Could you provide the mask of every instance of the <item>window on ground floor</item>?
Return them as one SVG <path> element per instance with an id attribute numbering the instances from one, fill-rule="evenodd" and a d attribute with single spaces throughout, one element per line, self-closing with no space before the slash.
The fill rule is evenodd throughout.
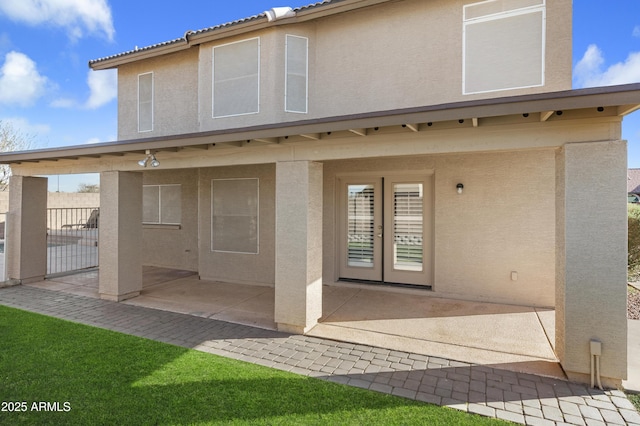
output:
<path id="1" fill-rule="evenodd" d="M 212 204 L 211 251 L 258 254 L 258 239 L 259 219 L 258 215 L 259 199 L 259 179 L 255 178 L 245 179 L 212 179 Z"/>
<path id="2" fill-rule="evenodd" d="M 170 184 L 166 185 L 143 185 L 143 223 L 148 224 L 154 224 L 177 225 L 181 224 L 181 184 Z"/>

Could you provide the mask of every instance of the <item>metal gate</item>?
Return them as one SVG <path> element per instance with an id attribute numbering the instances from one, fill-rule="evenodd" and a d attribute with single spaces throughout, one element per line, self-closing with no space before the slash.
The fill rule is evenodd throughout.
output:
<path id="1" fill-rule="evenodd" d="M 99 217 L 99 207 L 93 208 L 47 208 L 47 276 L 66 274 L 77 271 L 98 267 Z"/>
<path id="2" fill-rule="evenodd" d="M 5 259 L 6 247 L 6 242 L 7 220 L 7 213 L 0 213 L 0 282 L 6 281 L 6 263 Z"/>

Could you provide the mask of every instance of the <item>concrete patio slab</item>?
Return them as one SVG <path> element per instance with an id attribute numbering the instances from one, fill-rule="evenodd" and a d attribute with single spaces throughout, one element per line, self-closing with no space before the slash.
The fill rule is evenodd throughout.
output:
<path id="1" fill-rule="evenodd" d="M 626 381 L 623 381 L 623 387 L 628 390 L 640 393 L 640 320 L 634 320 L 628 319 L 628 377 Z"/>
<path id="2" fill-rule="evenodd" d="M 307 334 L 312 336 L 362 344 L 486 365 L 500 365 L 506 369 L 564 379 L 564 374 L 556 359 L 548 336 L 554 332 L 554 314 L 552 310 L 538 310 L 527 307 L 471 302 L 433 297 L 423 292 L 395 292 L 383 287 L 359 286 L 323 286 L 323 315 L 319 324 Z M 163 310 L 274 330 L 274 288 L 200 280 L 195 273 L 147 266 L 143 268 L 143 289 L 140 296 L 127 300 L 124 304 Z M 32 286 L 88 297 L 98 297 L 98 271 L 45 280 Z"/>
<path id="3" fill-rule="evenodd" d="M 550 360 L 556 359 L 542 324 L 534 308 L 488 303 L 481 303 L 406 294 L 391 294 L 387 292 L 362 289 L 352 296 L 337 310 L 322 318 L 322 323 L 368 331 L 376 331 L 384 334 L 399 335 L 428 342 L 439 342 L 485 350 L 498 351 Z M 343 289 L 333 288 L 330 292 L 341 293 Z"/>
<path id="4" fill-rule="evenodd" d="M 205 352 L 334 382 L 439 405 L 528 425 L 595 424 L 622 424 L 640 426 L 640 415 L 621 391 L 593 389 L 563 380 L 507 370 L 503 365 L 482 365 L 380 347 L 284 333 L 211 319 L 109 301 L 39 288 L 40 286 L 17 286 L 0 289 L 0 304 L 190 348 Z"/>

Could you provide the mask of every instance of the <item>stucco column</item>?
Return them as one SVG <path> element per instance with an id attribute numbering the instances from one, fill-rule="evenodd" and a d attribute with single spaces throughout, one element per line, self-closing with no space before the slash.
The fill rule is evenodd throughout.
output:
<path id="1" fill-rule="evenodd" d="M 590 383 L 590 340 L 601 341 L 601 373 L 603 385 L 614 386 L 626 378 L 627 356 L 626 285 L 627 242 L 626 181 L 627 176 L 626 141 L 579 143 L 566 144 L 557 156 L 556 231 L 556 352 L 570 380 Z"/>
<path id="2" fill-rule="evenodd" d="M 279 330 L 294 333 L 304 333 L 317 324 L 322 312 L 322 164 L 305 161 L 278 162 L 276 166 L 276 260 L 275 283 L 275 310 L 274 317 Z"/>
<path id="3" fill-rule="evenodd" d="M 12 176 L 9 185 L 9 208 L 6 251 L 7 271 L 7 280 L 17 283 L 28 283 L 44 280 L 47 268 L 47 221 L 46 217 L 47 201 L 47 178 L 19 176 Z"/>
<path id="4" fill-rule="evenodd" d="M 124 172 L 110 171 L 101 173 L 100 182 L 100 207 L 99 292 L 101 298 L 109 300 L 122 301 L 139 295 L 142 288 L 142 267 L 141 260 L 142 238 L 142 174 L 137 172 Z"/>

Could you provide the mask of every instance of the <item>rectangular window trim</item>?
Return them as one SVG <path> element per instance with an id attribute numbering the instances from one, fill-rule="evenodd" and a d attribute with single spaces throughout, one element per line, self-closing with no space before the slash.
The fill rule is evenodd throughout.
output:
<path id="1" fill-rule="evenodd" d="M 210 248 L 211 252 L 216 253 L 247 254 L 252 255 L 260 255 L 260 178 L 220 178 L 220 179 L 211 179 L 210 221 L 211 219 L 210 228 Z M 214 250 L 214 236 L 213 232 L 214 228 L 214 214 L 213 216 L 214 208 L 214 181 L 238 181 L 240 180 L 252 180 L 256 181 L 256 198 L 257 196 L 256 211 L 257 220 L 256 229 L 256 251 L 254 252 L 231 251 L 227 250 Z"/>
<path id="2" fill-rule="evenodd" d="M 466 19 L 466 11 L 468 7 L 472 7 L 478 4 L 494 2 L 498 0 L 489 0 L 463 6 L 463 28 L 462 39 L 463 43 L 462 62 L 462 95 L 482 94 L 498 92 L 510 90 L 525 89 L 539 87 L 544 87 L 546 80 L 546 59 L 546 0 L 540 0 L 540 4 L 498 13 L 489 14 L 489 15 Z M 467 91 L 466 88 L 467 81 L 466 70 L 467 49 L 466 40 L 467 26 L 469 25 L 517 16 L 524 15 L 538 12 L 542 12 L 542 23 L 543 27 L 541 45 L 542 52 L 541 71 L 541 80 L 540 84 L 527 85 L 489 90 Z"/>
<path id="3" fill-rule="evenodd" d="M 145 222 L 143 219 L 143 225 L 161 225 L 180 226 L 182 223 L 168 222 L 163 222 L 162 215 L 162 187 L 180 187 L 181 189 L 182 184 L 154 184 L 152 185 L 143 185 L 143 188 L 149 188 L 153 187 L 158 188 L 158 214 L 159 222 Z"/>
<path id="4" fill-rule="evenodd" d="M 260 37 L 254 37 L 252 38 L 246 39 L 214 46 L 212 49 L 212 72 L 211 79 L 212 87 L 211 91 L 212 101 L 211 108 L 212 118 L 216 119 L 249 115 L 260 114 L 261 72 L 261 41 Z M 252 40 L 257 40 L 258 45 L 257 46 L 257 85 L 258 97 L 257 110 L 252 112 L 224 115 L 216 116 L 215 113 L 215 49 L 218 48 L 245 42 Z"/>
<path id="5" fill-rule="evenodd" d="M 154 88 L 154 74 L 155 73 L 151 72 L 144 73 L 138 74 L 138 131 L 140 133 L 152 132 L 154 128 L 154 97 L 155 93 Z M 151 75 L 151 99 L 144 102 L 150 104 L 151 119 L 150 122 L 151 125 L 149 129 L 141 129 L 141 106 L 143 102 L 140 98 L 141 90 L 140 83 L 141 77 L 146 76 Z"/>
<path id="6" fill-rule="evenodd" d="M 304 114 L 308 113 L 308 97 L 309 81 L 309 56 L 308 45 L 309 39 L 305 37 L 287 34 L 285 40 L 285 97 L 284 101 L 285 107 L 285 112 Z M 291 110 L 287 108 L 288 85 L 289 71 L 288 56 L 289 58 L 288 51 L 289 46 L 288 39 L 291 38 L 297 38 L 306 40 L 305 61 L 305 106 L 304 111 Z"/>
<path id="7" fill-rule="evenodd" d="M 467 10 L 474 7 L 483 4 L 487 4 L 501 0 L 487 0 L 478 3 L 468 4 L 463 6 L 463 22 L 472 22 L 486 20 L 484 21 L 496 19 L 496 17 L 504 17 L 529 13 L 537 9 L 545 8 L 546 4 L 546 0 L 538 0 L 538 4 L 533 4 L 529 6 L 520 7 L 509 10 L 473 17 L 467 18 Z"/>

